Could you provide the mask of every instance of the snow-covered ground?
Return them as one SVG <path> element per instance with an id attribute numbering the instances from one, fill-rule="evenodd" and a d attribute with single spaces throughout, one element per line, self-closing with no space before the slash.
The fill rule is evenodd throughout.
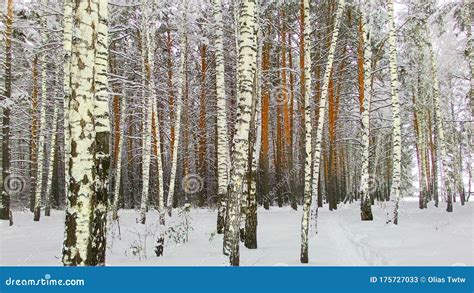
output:
<path id="1" fill-rule="evenodd" d="M 474 265 L 474 203 L 470 202 L 463 206 L 456 204 L 454 213 L 446 213 L 444 203 L 439 209 L 431 206 L 426 210 L 418 210 L 416 202 L 402 201 L 401 205 L 399 226 L 385 225 L 384 205 L 374 205 L 374 222 L 360 222 L 359 204 L 340 205 L 337 211 L 330 212 L 326 208 L 320 209 L 319 215 L 318 234 L 310 238 L 310 265 L 396 265 L 433 265 Z M 120 238 L 117 223 L 109 224 L 107 265 L 163 265 L 174 266 L 227 265 L 227 259 L 222 254 L 222 235 L 215 235 L 216 211 L 195 209 L 190 213 L 192 229 L 189 234 L 189 242 L 181 244 L 167 243 L 163 257 L 157 258 L 154 252 L 154 246 L 157 230 L 157 212 L 151 211 L 148 215 L 146 228 L 136 222 L 138 211 L 120 211 Z M 42 217 L 40 222 L 34 222 L 32 213 L 26 212 L 14 212 L 15 225 L 9 228 L 5 220 L 0 223 L 0 265 L 60 265 L 64 225 L 64 211 L 53 211 L 51 217 Z M 286 266 L 299 265 L 301 209 L 297 211 L 286 208 L 273 207 L 270 211 L 260 209 L 258 215 L 258 249 L 250 250 L 241 245 L 241 265 Z"/>

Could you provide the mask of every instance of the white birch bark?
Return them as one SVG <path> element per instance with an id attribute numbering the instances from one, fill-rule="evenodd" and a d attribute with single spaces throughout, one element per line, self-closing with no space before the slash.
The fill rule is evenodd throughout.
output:
<path id="1" fill-rule="evenodd" d="M 91 227 L 91 238 L 89 265 L 105 265 L 106 238 L 108 194 L 109 188 L 110 147 L 109 99 L 108 96 L 108 81 L 107 77 L 108 63 L 108 0 L 98 0 L 98 17 L 95 41 L 95 51 L 94 60 L 95 64 L 94 77 L 95 82 L 94 104 L 93 114 L 94 116 L 94 132 L 95 136 L 94 145 L 94 177 L 95 181 L 93 203 L 93 219 Z"/>
<path id="2" fill-rule="evenodd" d="M 64 160 L 64 171 L 65 181 L 64 179 L 65 187 L 64 185 L 65 194 L 67 194 L 69 190 L 69 170 L 70 141 L 69 118 L 69 101 L 70 97 L 71 57 L 72 40 L 73 16 L 73 0 L 64 0 L 64 18 L 63 23 L 64 27 L 63 36 L 63 50 L 64 54 L 63 58 L 64 62 L 63 68 L 64 72 L 63 87 L 63 113 L 64 117 L 63 121 L 64 133 L 64 148 L 63 152 Z M 66 201 L 68 198 L 66 195 Z"/>
<path id="3" fill-rule="evenodd" d="M 47 178 L 46 182 L 45 203 L 45 216 L 50 216 L 51 200 L 51 192 L 52 178 L 54 166 L 54 161 L 56 150 L 56 140 L 57 124 L 58 108 L 55 102 L 53 116 L 53 127 L 51 132 L 50 147 L 50 159 L 49 164 L 47 167 Z"/>
<path id="4" fill-rule="evenodd" d="M 45 164 L 44 148 L 45 136 L 46 111 L 47 93 L 47 75 L 46 70 L 47 66 L 46 59 L 46 55 L 45 50 L 41 56 L 41 91 L 40 118 L 38 132 L 37 159 L 37 169 L 35 191 L 34 217 L 34 221 L 40 221 L 40 211 L 42 204 L 43 171 L 43 168 Z M 45 46 L 48 41 L 45 30 L 46 26 L 46 20 L 43 15 L 43 19 L 41 20 L 43 29 L 41 35 L 43 46 Z M 43 5 L 47 5 L 44 2 Z"/>
<path id="5" fill-rule="evenodd" d="M 246 173 L 246 159 L 249 145 L 248 138 L 250 126 L 252 99 L 254 94 L 254 86 L 256 70 L 256 46 L 255 23 L 255 13 L 256 5 L 255 0 L 243 0 L 239 10 L 238 73 L 237 79 L 238 85 L 238 109 L 234 141 L 233 164 L 230 178 L 228 216 L 229 226 L 228 230 L 230 249 L 230 264 L 238 267 L 240 258 L 239 251 L 239 231 L 241 212 L 241 204 Z"/>
<path id="6" fill-rule="evenodd" d="M 180 35 L 180 60 L 178 76 L 178 83 L 176 107 L 175 124 L 175 140 L 173 148 L 173 153 L 169 188 L 167 202 L 167 207 L 169 210 L 169 214 L 171 215 L 172 206 L 174 198 L 174 193 L 176 182 L 176 178 L 178 158 L 178 149 L 180 142 L 181 122 L 181 118 L 183 95 L 183 91 L 185 75 L 185 71 L 187 59 L 187 22 L 186 17 L 184 17 L 181 34 Z"/>
<path id="7" fill-rule="evenodd" d="M 451 187 L 448 176 L 449 172 L 448 168 L 447 155 L 445 143 L 444 121 L 443 114 L 441 110 L 441 106 L 437 68 L 437 63 L 436 58 L 431 42 L 429 42 L 430 60 L 433 82 L 433 90 L 434 108 L 436 117 L 436 121 L 437 141 L 438 142 L 437 149 L 439 153 L 439 157 L 441 160 L 441 180 L 444 186 L 443 185 L 441 189 L 441 193 L 447 201 L 447 211 L 451 213 L 453 209 L 452 202 L 452 192 Z"/>
<path id="8" fill-rule="evenodd" d="M 216 77 L 217 123 L 217 173 L 219 205 L 218 209 L 217 228 L 217 233 L 222 234 L 224 231 L 224 225 L 227 201 L 226 198 L 228 182 L 228 159 L 227 161 L 228 143 L 227 121 L 226 110 L 225 83 L 224 42 L 223 30 L 224 24 L 222 14 L 222 0 L 213 0 L 214 10 L 214 18 L 216 23 L 215 30 L 215 41 Z"/>
<path id="9" fill-rule="evenodd" d="M 462 4 L 461 13 L 461 17 L 465 32 L 466 32 L 466 40 L 467 38 L 465 53 L 468 59 L 470 70 L 470 90 L 468 95 L 471 114 L 471 117 L 474 116 L 474 40 L 472 30 L 473 26 L 472 19 L 472 10 L 473 0 L 464 0 Z"/>
<path id="10" fill-rule="evenodd" d="M 142 57 L 144 70 L 145 74 L 144 78 L 146 79 L 145 86 L 143 94 L 144 102 L 145 116 L 143 132 L 144 139 L 142 155 L 142 191 L 140 209 L 140 223 L 145 224 L 148 202 L 150 174 L 152 127 L 151 127 L 153 111 L 153 100 L 156 97 L 152 94 L 151 85 L 152 76 L 151 65 L 153 63 L 153 59 L 149 59 L 151 48 L 150 49 L 151 39 L 149 42 L 149 32 L 148 34 L 149 27 L 148 18 L 150 13 L 149 10 L 149 2 L 146 0 L 142 0 L 142 6 L 143 12 L 141 28 L 142 36 Z"/>
<path id="11" fill-rule="evenodd" d="M 363 107 L 361 115 L 361 120 L 362 136 L 361 140 L 362 146 L 362 153 L 361 176 L 359 194 L 360 192 L 361 206 L 361 220 L 373 220 L 369 190 L 369 159 L 370 137 L 370 114 L 372 91 L 371 79 L 372 73 L 372 51 L 371 46 L 372 18 L 368 15 L 371 11 L 372 3 L 369 1 L 362 9 L 362 35 L 364 47 L 364 96 Z"/>
<path id="12" fill-rule="evenodd" d="M 159 139 L 160 127 L 159 123 L 158 116 L 157 104 L 155 99 L 153 99 L 152 110 L 155 116 L 154 123 L 155 121 L 155 125 L 152 129 L 155 131 L 154 135 L 157 139 L 157 155 L 156 159 L 157 163 L 157 172 L 158 180 L 157 184 L 158 202 L 159 222 L 162 227 L 165 223 L 165 215 L 164 194 L 163 173 L 162 164 L 161 157 L 162 159 L 161 152 L 161 145 Z M 153 90 L 155 87 L 153 81 Z M 152 92 L 155 93 L 155 90 Z M 152 96 L 155 97 L 155 94 Z"/>
<path id="13" fill-rule="evenodd" d="M 311 114 L 312 84 L 311 69 L 312 65 L 311 52 L 311 32 L 310 5 L 309 0 L 303 0 L 304 10 L 304 65 L 305 89 L 304 94 L 305 120 L 305 150 L 304 181 L 304 193 L 303 214 L 301 232 L 301 250 L 300 261 L 303 263 L 308 263 L 308 243 L 309 221 L 310 208 L 311 204 L 312 176 L 311 172 L 312 158 L 312 133 Z"/>
<path id="14" fill-rule="evenodd" d="M 250 130 L 249 134 L 248 173 L 248 185 L 247 208 L 245 219 L 245 246 L 250 249 L 257 249 L 257 227 L 258 223 L 257 212 L 257 176 L 258 160 L 260 152 L 261 126 L 260 128 L 261 116 L 261 66 L 260 66 L 262 58 L 261 36 L 260 19 L 260 5 L 259 0 L 256 0 L 255 18 L 256 20 L 256 44 L 257 48 L 256 61 L 256 66 L 254 80 L 254 92 Z"/>
<path id="15" fill-rule="evenodd" d="M 96 62 L 95 58 L 90 58 L 96 54 L 96 47 L 97 30 L 99 19 L 99 2 L 106 3 L 105 0 L 78 1 L 75 16 L 75 39 L 74 44 L 71 48 L 72 52 L 71 57 L 69 114 L 70 141 L 69 170 L 70 185 L 68 195 L 66 214 L 66 225 L 65 238 L 63 246 L 63 264 L 67 266 L 88 265 L 96 264 L 91 259 L 92 236 L 91 231 L 93 216 L 95 189 L 94 175 L 95 170 L 94 157 L 95 134 L 94 123 L 94 105 L 96 82 L 95 78 Z"/>
<path id="16" fill-rule="evenodd" d="M 324 76 L 320 101 L 318 123 L 316 131 L 316 138 L 315 149 L 313 150 L 308 145 L 311 141 L 311 135 L 306 132 L 311 129 L 310 125 L 305 127 L 306 135 L 305 150 L 306 148 L 305 175 L 305 187 L 303 209 L 303 214 L 301 230 L 301 251 L 300 260 L 303 264 L 308 262 L 308 237 L 310 225 L 310 218 L 313 223 L 313 227 L 316 227 L 318 205 L 317 200 L 318 189 L 319 187 L 317 183 L 319 176 L 321 158 L 322 140 L 329 84 L 330 76 L 333 66 L 335 51 L 339 34 L 339 26 L 345 5 L 345 0 L 339 0 L 329 52 Z M 307 47 L 311 47 L 310 39 L 309 6 L 308 0 L 304 0 L 305 18 L 305 52 Z M 311 183 L 311 175 L 306 174 L 307 170 L 312 167 L 307 166 L 310 155 L 307 151 L 312 151 L 313 159 L 313 175 Z M 309 52 L 305 53 L 305 67 L 310 68 L 306 62 L 310 59 Z M 310 110 L 309 100 L 307 105 L 305 96 L 305 112 Z M 311 72 L 309 68 L 307 75 L 305 71 L 305 78 L 307 78 Z M 307 118 L 305 124 L 309 123 Z M 306 87 L 311 86 L 306 83 Z"/>
<path id="17" fill-rule="evenodd" d="M 398 209 L 400 194 L 401 168 L 401 126 L 400 107 L 398 87 L 399 87 L 397 63 L 397 56 L 396 39 L 395 24 L 393 6 L 393 0 L 388 0 L 388 13 L 389 19 L 388 23 L 389 29 L 389 36 L 388 40 L 389 46 L 389 63 L 391 86 L 391 91 L 393 124 L 392 128 L 393 150 L 393 163 L 392 180 L 390 194 L 390 199 L 392 207 L 390 208 L 387 221 L 397 225 L 398 223 Z"/>

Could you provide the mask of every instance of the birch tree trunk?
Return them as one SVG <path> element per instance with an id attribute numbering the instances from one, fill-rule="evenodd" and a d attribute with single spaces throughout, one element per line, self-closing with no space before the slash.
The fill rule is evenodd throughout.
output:
<path id="1" fill-rule="evenodd" d="M 146 214 L 148 206 L 149 185 L 150 179 L 151 146 L 151 144 L 153 105 L 153 99 L 156 99 L 151 86 L 152 78 L 151 64 L 153 63 L 153 59 L 148 59 L 153 51 L 153 48 L 150 47 L 152 42 L 149 38 L 149 34 L 148 30 L 153 29 L 149 27 L 148 18 L 150 14 L 149 9 L 149 4 L 148 0 L 142 0 L 142 6 L 143 12 L 141 29 L 142 33 L 142 53 L 143 66 L 145 75 L 145 87 L 143 91 L 145 117 L 143 131 L 144 138 L 143 139 L 142 174 L 143 180 L 141 200 L 140 211 L 140 223 L 145 224 L 146 220 Z M 151 33 L 152 36 L 155 33 Z"/>
<path id="2" fill-rule="evenodd" d="M 255 18 L 256 0 L 242 0 L 240 7 L 239 15 L 238 68 L 238 74 L 237 78 L 238 86 L 238 109 L 234 140 L 233 164 L 230 177 L 228 215 L 229 227 L 227 233 L 229 233 L 230 255 L 230 264 L 238 267 L 240 258 L 239 251 L 239 231 L 241 212 L 241 204 L 243 193 L 243 189 L 246 173 L 246 157 L 249 145 L 248 138 L 250 127 L 252 99 L 254 94 L 254 88 L 256 69 L 256 52 Z"/>
<path id="3" fill-rule="evenodd" d="M 468 59 L 470 70 L 470 90 L 468 95 L 470 108 L 471 112 L 471 117 L 474 116 L 474 40 L 472 32 L 472 25 L 473 27 L 472 20 L 472 0 L 464 0 L 462 4 L 461 12 L 461 16 L 465 32 L 466 32 L 467 42 L 466 44 L 465 55 Z M 470 169 L 469 172 L 473 172 Z"/>
<path id="4" fill-rule="evenodd" d="M 49 164 L 47 168 L 47 179 L 46 183 L 45 202 L 45 216 L 50 216 L 51 204 L 51 190 L 52 180 L 54 165 L 54 161 L 56 149 L 57 124 L 58 108 L 55 101 L 53 116 L 53 122 L 51 134 L 50 147 L 50 153 L 49 158 L 50 156 Z"/>
<path id="5" fill-rule="evenodd" d="M 431 72 L 433 80 L 433 90 L 434 108 L 436 117 L 435 124 L 437 133 L 437 137 L 439 156 L 441 160 L 441 179 L 444 186 L 441 190 L 441 194 L 443 195 L 447 202 L 447 212 L 453 212 L 452 193 L 451 186 L 449 182 L 448 174 L 449 174 L 445 141 L 446 141 L 445 136 L 443 122 L 444 124 L 443 114 L 441 110 L 441 105 L 439 89 L 439 83 L 438 78 L 436 57 L 430 41 L 429 45 L 430 55 Z"/>
<path id="6" fill-rule="evenodd" d="M 308 243 L 309 219 L 311 202 L 312 180 L 311 168 L 312 162 L 312 131 L 311 116 L 312 82 L 311 69 L 312 65 L 311 52 L 311 30 L 310 7 L 309 0 L 302 0 L 303 4 L 302 17 L 304 39 L 301 40 L 305 42 L 301 46 L 304 50 L 304 71 L 302 74 L 304 77 L 304 98 L 305 116 L 304 120 L 305 128 L 305 154 L 306 152 L 304 170 L 304 191 L 303 214 L 301 232 L 301 252 L 300 259 L 301 263 L 308 263 Z"/>
<path id="7" fill-rule="evenodd" d="M 257 183 L 256 179 L 259 154 L 260 149 L 259 144 L 261 136 L 261 129 L 260 124 L 261 120 L 260 111 L 260 103 L 261 92 L 260 88 L 261 80 L 261 71 L 260 67 L 262 56 L 262 52 L 260 44 L 261 40 L 261 36 L 259 8 L 260 8 L 259 0 L 257 0 L 256 3 L 255 15 L 256 23 L 256 44 L 257 48 L 256 65 L 254 81 L 254 92 L 250 130 L 249 137 L 248 169 L 248 183 L 247 210 L 245 218 L 245 239 L 244 243 L 247 248 L 252 249 L 257 249 L 257 226 L 258 222 L 257 215 Z"/>
<path id="8" fill-rule="evenodd" d="M 218 194 L 219 202 L 217 221 L 217 233 L 220 234 L 224 233 L 225 223 L 225 219 L 227 200 L 226 196 L 227 192 L 228 180 L 227 176 L 228 172 L 228 163 L 227 159 L 228 145 L 227 119 L 226 112 L 225 82 L 224 41 L 223 30 L 224 24 L 222 16 L 222 0 L 213 0 L 214 10 L 214 18 L 216 23 L 215 32 L 215 44 L 216 82 L 217 116 L 217 169 Z"/>
<path id="9" fill-rule="evenodd" d="M 37 156 L 35 195 L 34 214 L 34 221 L 40 221 L 40 211 L 42 203 L 43 171 L 45 164 L 44 148 L 46 120 L 47 87 L 47 75 L 46 71 L 47 67 L 46 56 L 45 50 L 41 55 L 41 92 L 40 117 L 38 133 Z M 41 35 L 43 46 L 47 45 L 48 39 L 45 32 L 46 26 L 46 20 L 43 15 L 42 21 L 41 19 L 43 29 Z M 42 5 L 47 5 L 45 0 Z"/>
<path id="10" fill-rule="evenodd" d="M 359 194 L 361 201 L 361 221 L 369 221 L 373 220 L 369 190 L 369 159 L 370 137 L 370 114 L 372 90 L 371 80 L 372 72 L 372 57 L 371 40 L 372 22 L 369 14 L 371 11 L 372 4 L 370 1 L 362 7 L 361 37 L 364 48 L 363 53 L 364 57 L 363 74 L 364 88 L 362 97 L 363 101 L 362 105 L 361 120 L 362 136 L 361 140 L 362 144 L 362 153 L 361 176 Z"/>
<path id="11" fill-rule="evenodd" d="M 37 68 L 38 60 L 38 56 L 36 53 L 33 61 L 32 68 L 33 66 L 32 73 L 33 87 L 31 97 L 31 128 L 30 151 L 30 155 L 31 165 L 30 169 L 31 179 L 31 185 L 36 187 L 36 177 L 38 156 L 37 151 L 38 122 L 38 72 Z M 30 196 L 30 211 L 34 213 L 35 201 L 35 189 L 32 189 Z"/>
<path id="12" fill-rule="evenodd" d="M 175 123 L 174 127 L 175 129 L 175 139 L 173 147 L 172 156 L 172 162 L 168 195 L 167 202 L 167 206 L 170 216 L 173 205 L 175 185 L 176 185 L 176 177 L 178 161 L 178 149 L 180 142 L 181 120 L 181 116 L 183 100 L 183 93 L 184 81 L 186 72 L 187 56 L 187 21 L 185 17 L 182 26 L 182 30 L 180 36 L 180 62 L 179 66 L 177 92 Z"/>
<path id="13" fill-rule="evenodd" d="M 94 129 L 95 135 L 94 148 L 94 169 L 95 180 L 93 220 L 91 230 L 92 237 L 91 248 L 90 265 L 105 265 L 107 214 L 109 183 L 110 153 L 110 134 L 109 111 L 108 84 L 107 74 L 108 66 L 108 0 L 98 0 L 98 16 L 97 31 L 95 41 L 96 52 L 94 57 L 95 65 L 94 77 L 95 81 L 94 112 Z"/>
<path id="14" fill-rule="evenodd" d="M 391 207 L 392 211 L 389 211 L 389 213 L 387 221 L 397 225 L 398 223 L 398 210 L 400 194 L 401 168 L 401 125 L 400 108 L 398 88 L 399 84 L 398 79 L 396 38 L 395 25 L 393 6 L 393 0 L 389 0 L 388 5 L 388 13 L 389 19 L 388 23 L 389 27 L 389 36 L 388 40 L 389 44 L 389 63 L 391 86 L 392 112 L 393 120 L 392 133 L 393 141 L 392 180 L 390 194 Z"/>
<path id="15" fill-rule="evenodd" d="M 63 89 L 64 98 L 63 103 L 63 113 L 64 117 L 63 121 L 64 137 L 64 174 L 65 178 L 64 183 L 65 184 L 64 188 L 66 195 L 69 193 L 69 164 L 70 146 L 69 113 L 69 107 L 71 79 L 71 64 L 72 58 L 71 54 L 72 50 L 73 16 L 74 11 L 73 10 L 74 5 L 72 0 L 64 0 L 64 15 L 63 48 L 64 54 L 63 58 L 64 62 L 63 69 L 64 70 Z M 66 202 L 68 199 L 68 195 L 66 197 Z"/>
<path id="16" fill-rule="evenodd" d="M 311 129 L 310 122 L 310 113 L 306 112 L 310 110 L 310 93 L 308 87 L 311 87 L 308 83 L 312 79 L 308 79 L 311 72 L 310 49 L 311 48 L 310 35 L 311 29 L 309 19 L 309 5 L 308 0 L 304 0 L 305 20 L 304 18 L 305 28 L 305 77 L 307 81 L 305 84 L 305 125 L 306 137 L 305 148 L 306 152 L 305 173 L 305 186 L 301 232 L 301 250 L 300 261 L 303 263 L 308 263 L 308 238 L 310 222 L 310 217 L 315 227 L 317 219 L 317 211 L 318 205 L 317 201 L 318 189 L 319 187 L 317 183 L 319 176 L 321 158 L 322 140 L 323 131 L 330 77 L 332 70 L 336 46 L 339 34 L 339 25 L 341 20 L 341 16 L 344 10 L 345 0 L 339 0 L 328 57 L 325 74 L 323 80 L 322 90 L 319 105 L 319 109 L 318 122 L 316 132 L 315 148 L 313 151 L 308 144 L 311 144 L 311 135 L 307 132 Z M 306 174 L 307 170 L 311 173 L 310 168 L 307 164 L 312 152 L 313 158 L 313 176 L 311 181 L 311 175 Z M 306 103 L 306 96 L 308 99 L 308 103 Z"/>
<path id="17" fill-rule="evenodd" d="M 101 265 L 105 264 L 105 233 L 106 221 L 105 217 L 106 207 L 108 160 L 108 112 L 106 91 L 107 81 L 106 73 L 107 65 L 107 1 L 103 0 L 79 1 L 75 13 L 75 29 L 78 33 L 75 37 L 75 41 L 71 48 L 70 96 L 69 105 L 70 150 L 69 159 L 69 173 L 70 183 L 67 200 L 65 237 L 63 245 L 63 265 L 68 266 Z"/>

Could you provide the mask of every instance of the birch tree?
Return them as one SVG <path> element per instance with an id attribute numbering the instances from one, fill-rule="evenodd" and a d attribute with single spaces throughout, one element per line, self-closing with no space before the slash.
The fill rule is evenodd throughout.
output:
<path id="1" fill-rule="evenodd" d="M 72 0 L 64 0 L 64 15 L 63 46 L 63 53 L 64 51 L 63 60 L 64 61 L 63 68 L 64 73 L 63 84 L 63 109 L 64 145 L 64 152 L 63 156 L 64 162 L 64 177 L 65 175 L 64 186 L 66 194 L 69 190 L 69 167 L 70 143 L 69 116 L 69 101 L 71 93 L 70 83 L 71 85 L 72 48 L 73 26 L 73 16 L 75 11 L 73 9 L 74 5 Z"/>
<path id="2" fill-rule="evenodd" d="M 46 71 L 47 67 L 46 56 L 46 51 L 43 51 L 40 62 L 41 66 L 41 92 L 40 115 L 38 135 L 37 153 L 36 180 L 35 192 L 34 211 L 34 221 L 40 221 L 40 213 L 42 196 L 43 178 L 43 169 L 45 165 L 44 146 L 46 134 L 45 132 L 46 122 L 46 105 L 48 96 L 47 93 L 47 75 Z M 41 21 L 43 29 L 41 35 L 43 46 L 47 45 L 48 39 L 46 33 L 46 19 L 44 15 Z M 47 6 L 47 1 L 42 0 L 43 6 Z"/>
<path id="3" fill-rule="evenodd" d="M 225 88 L 225 75 L 224 52 L 224 43 L 223 29 L 224 25 L 222 15 L 222 0 L 214 0 L 214 18 L 216 23 L 215 32 L 215 48 L 216 78 L 217 120 L 217 169 L 217 176 L 219 205 L 217 219 L 217 233 L 220 234 L 224 233 L 226 208 L 227 203 L 226 198 L 228 182 L 227 173 L 228 175 L 228 164 L 227 160 L 228 144 L 227 122 Z"/>
<path id="4" fill-rule="evenodd" d="M 106 71 L 107 59 L 107 1 L 103 0 L 79 1 L 75 13 L 75 33 L 71 57 L 69 115 L 70 140 L 69 171 L 70 183 L 67 202 L 65 226 L 66 226 L 62 261 L 65 266 L 100 265 L 105 264 L 105 233 L 106 221 L 105 217 L 106 205 L 107 183 L 106 179 L 108 164 L 108 123 L 106 87 L 107 83 Z"/>
<path id="5" fill-rule="evenodd" d="M 364 221 L 369 220 L 373 220 L 369 190 L 369 158 L 370 136 L 370 113 L 372 90 L 371 82 L 372 66 L 371 32 L 372 28 L 370 14 L 372 4 L 370 0 L 368 3 L 364 3 L 361 12 L 362 17 L 361 26 L 361 33 L 362 43 L 364 47 L 363 54 L 364 59 L 363 72 L 364 70 L 363 76 L 364 88 L 361 99 L 363 99 L 363 103 L 361 117 L 362 136 L 361 140 L 362 144 L 362 156 L 360 188 L 359 190 L 361 203 L 361 219 Z"/>
<path id="6" fill-rule="evenodd" d="M 304 74 L 304 97 L 305 117 L 304 121 L 305 127 L 305 150 L 304 181 L 304 192 L 303 213 L 301 233 L 301 250 L 300 261 L 303 263 L 308 263 L 308 242 L 309 220 L 310 211 L 312 196 L 312 179 L 311 175 L 312 157 L 312 135 L 311 112 L 311 108 L 312 88 L 311 84 L 312 80 L 311 71 L 312 64 L 311 53 L 311 33 L 310 5 L 309 0 L 302 0 L 303 5 L 302 16 L 301 15 L 302 20 L 304 39 L 301 40 L 305 42 L 300 45 L 304 48 L 304 71 L 302 75 Z"/>
<path id="7" fill-rule="evenodd" d="M 238 70 L 237 75 L 238 89 L 237 93 L 238 101 L 237 119 L 235 129 L 234 142 L 234 150 L 232 156 L 233 165 L 231 171 L 229 189 L 229 210 L 228 214 L 229 228 L 225 233 L 229 233 L 230 255 L 230 264 L 238 267 L 240 259 L 239 248 L 239 243 L 241 208 L 246 171 L 246 157 L 249 147 L 248 138 L 250 127 L 252 101 L 254 93 L 254 86 L 256 70 L 256 52 L 255 18 L 256 0 L 242 0 L 239 11 L 239 24 L 238 29 L 239 33 L 238 46 Z"/>
<path id="8" fill-rule="evenodd" d="M 152 65 L 154 62 L 152 52 L 154 52 L 154 39 L 150 39 L 150 35 L 154 35 L 154 27 L 149 28 L 148 18 L 151 14 L 148 0 L 142 0 L 142 7 L 143 11 L 141 30 L 143 36 L 141 40 L 145 42 L 142 45 L 142 57 L 145 82 L 145 87 L 143 91 L 143 97 L 145 113 L 144 129 L 142 167 L 142 172 L 143 180 L 140 210 L 140 223 L 145 224 L 148 201 L 150 176 L 151 150 L 152 128 L 152 123 L 153 107 L 155 96 L 154 84 L 152 74 Z"/>
<path id="9" fill-rule="evenodd" d="M 313 159 L 313 170 L 312 185 L 307 191 L 305 182 L 305 190 L 303 208 L 303 215 L 301 229 L 301 251 L 300 260 L 303 264 L 308 262 L 308 238 L 310 222 L 310 217 L 314 225 L 316 225 L 318 204 L 317 201 L 318 187 L 317 181 L 319 177 L 320 164 L 321 160 L 322 139 L 323 133 L 326 108 L 330 77 L 332 71 L 336 47 L 339 34 L 339 26 L 341 19 L 342 12 L 344 12 L 345 0 L 339 0 L 334 25 L 334 29 L 332 35 L 322 88 L 319 104 L 318 122 L 316 131 L 315 148 L 313 151 L 306 146 L 306 156 L 308 156 L 308 150 L 312 151 Z M 305 37 L 305 45 L 310 46 L 309 35 L 309 31 L 306 31 L 306 26 L 310 30 L 306 15 L 309 19 L 309 2 L 305 7 L 305 33 L 308 34 L 308 41 Z M 305 67 L 308 66 L 309 55 L 305 60 Z M 310 71 L 304 73 L 307 79 Z M 307 133 L 305 139 L 312 138 Z M 305 131 L 312 130 L 306 126 Z M 308 169 L 305 162 L 305 170 Z M 306 96 L 307 88 L 305 90 L 305 98 Z M 306 119 L 305 123 L 309 123 Z M 308 144 L 307 140 L 304 144 Z M 305 173 L 305 181 L 307 179 Z M 306 87 L 309 85 L 305 84 Z"/>
<path id="10" fill-rule="evenodd" d="M 389 32 L 388 40 L 389 46 L 389 67 L 390 75 L 391 93 L 393 125 L 392 126 L 393 154 L 392 176 L 392 180 L 390 193 L 391 209 L 389 213 L 387 221 L 397 225 L 398 223 L 398 210 L 400 194 L 401 170 L 401 127 L 400 106 L 398 84 L 399 86 L 398 77 L 398 70 L 395 26 L 393 4 L 393 0 L 388 0 L 388 12 L 389 22 L 388 20 Z"/>
<path id="11" fill-rule="evenodd" d="M 170 216 L 173 204 L 176 179 L 177 168 L 178 162 L 178 149 L 180 142 L 181 120 L 181 116 L 183 100 L 183 90 L 187 64 L 187 20 L 184 13 L 184 18 L 181 29 L 180 40 L 180 56 L 178 77 L 176 109 L 176 116 L 175 123 L 174 127 L 176 135 L 175 140 L 173 145 L 172 156 L 172 162 L 168 195 L 167 202 L 167 207 L 169 211 Z"/>
<path id="12" fill-rule="evenodd" d="M 45 216 L 50 216 L 51 204 L 51 191 L 53 172 L 54 161 L 56 150 L 57 124 L 58 124 L 57 120 L 58 114 L 58 108 L 55 101 L 54 106 L 54 110 L 53 115 L 51 137 L 49 145 L 50 145 L 49 163 L 47 169 L 46 191 L 45 192 Z"/>

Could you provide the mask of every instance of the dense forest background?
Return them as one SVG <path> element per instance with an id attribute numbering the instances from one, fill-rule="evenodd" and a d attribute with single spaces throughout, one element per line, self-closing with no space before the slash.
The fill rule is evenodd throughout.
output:
<path id="1" fill-rule="evenodd" d="M 290 206 L 294 209 L 303 209 L 301 262 L 307 262 L 308 229 L 317 219 L 317 208 L 326 205 L 333 211 L 343 204 L 361 201 L 361 220 L 373 220 L 371 206 L 376 202 L 387 202 L 387 222 L 398 223 L 398 198 L 418 197 L 420 209 L 442 206 L 449 212 L 456 211 L 455 203 L 464 204 L 472 194 L 473 70 L 472 1 L 373 0 L 275 1 L 241 0 L 232 1 L 102 0 L 79 1 L 33 0 L 7 0 L 2 3 L 1 87 L 2 125 L 2 189 L 0 217 L 13 222 L 14 211 L 31 210 L 33 218 L 38 222 L 42 209 L 48 216 L 51 209 L 66 209 L 65 264 L 81 264 L 81 259 L 72 255 L 73 240 L 83 212 L 90 239 L 104 232 L 107 212 L 117 221 L 121 209 L 137 209 L 137 221 L 145 223 L 148 209 L 157 208 L 162 226 L 173 209 L 218 208 L 217 233 L 224 233 L 224 253 L 231 255 L 231 264 L 238 265 L 238 245 L 240 236 L 248 248 L 257 248 L 257 206 L 264 208 Z M 97 260 L 85 259 L 87 265 L 104 263 L 100 240 L 92 240 Z M 87 183 L 79 170 L 89 170 L 94 177 L 89 194 L 82 189 Z"/>

